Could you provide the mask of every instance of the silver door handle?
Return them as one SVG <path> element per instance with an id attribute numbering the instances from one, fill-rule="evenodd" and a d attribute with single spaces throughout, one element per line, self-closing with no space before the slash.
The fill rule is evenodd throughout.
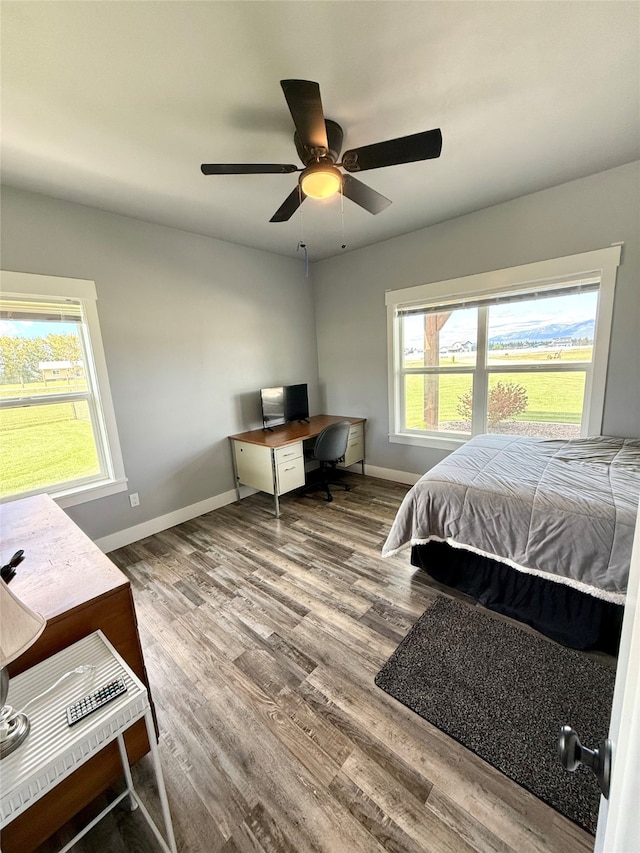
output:
<path id="1" fill-rule="evenodd" d="M 597 748 L 592 751 L 581 744 L 578 734 L 569 726 L 565 725 L 561 729 L 558 741 L 558 754 L 562 765 L 566 770 L 573 772 L 582 764 L 592 769 L 597 778 L 598 784 L 604 797 L 608 799 L 610 790 L 610 784 L 612 751 L 611 740 L 603 739 Z"/>

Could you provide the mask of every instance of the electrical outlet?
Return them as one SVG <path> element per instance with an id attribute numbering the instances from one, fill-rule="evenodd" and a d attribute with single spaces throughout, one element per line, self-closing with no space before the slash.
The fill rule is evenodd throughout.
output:
<path id="1" fill-rule="evenodd" d="M 131 493 L 129 496 L 130 503 L 131 507 L 136 507 L 140 505 L 140 501 L 138 493 Z"/>

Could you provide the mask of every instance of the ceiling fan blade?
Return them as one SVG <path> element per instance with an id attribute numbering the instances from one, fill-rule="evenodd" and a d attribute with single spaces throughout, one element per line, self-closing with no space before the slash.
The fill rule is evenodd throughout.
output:
<path id="1" fill-rule="evenodd" d="M 342 165 L 349 172 L 363 171 L 393 165 L 414 162 L 421 160 L 436 158 L 440 156 L 442 145 L 442 135 L 440 129 L 435 129 L 350 150 L 344 153 Z"/>
<path id="2" fill-rule="evenodd" d="M 381 194 L 349 175 L 344 175 L 343 177 L 341 193 L 348 198 L 374 215 L 387 208 L 392 202 Z"/>
<path id="3" fill-rule="evenodd" d="M 298 171 L 298 167 L 292 164 L 201 164 L 201 171 L 205 175 L 240 174 L 255 174 L 288 173 Z"/>
<path id="4" fill-rule="evenodd" d="M 318 148 L 329 149 L 327 137 L 324 114 L 320 94 L 319 85 L 315 82 L 303 80 L 280 80 L 281 84 L 300 142 L 309 149 Z"/>
<path id="5" fill-rule="evenodd" d="M 289 220 L 307 196 L 298 184 L 269 221 L 272 222 L 281 222 Z"/>

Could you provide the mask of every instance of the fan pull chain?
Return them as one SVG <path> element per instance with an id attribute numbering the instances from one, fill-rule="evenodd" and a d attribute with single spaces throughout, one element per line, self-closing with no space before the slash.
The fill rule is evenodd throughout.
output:
<path id="1" fill-rule="evenodd" d="M 344 194 L 340 193 L 341 220 L 341 227 L 342 241 L 341 248 L 344 249 L 346 248 L 345 234 L 344 219 Z"/>
<path id="2" fill-rule="evenodd" d="M 302 192 L 300 184 L 298 184 L 299 209 L 300 213 L 300 243 L 304 246 L 304 227 L 302 205 L 303 201 Z"/>
<path id="3" fill-rule="evenodd" d="M 296 251 L 302 248 L 304 252 L 305 260 L 305 277 L 309 278 L 308 277 L 308 252 L 306 244 L 304 242 L 300 241 L 297 246 Z"/>
<path id="4" fill-rule="evenodd" d="M 303 201 L 301 188 L 299 184 L 298 186 L 300 219 L 300 240 L 296 248 L 296 252 L 303 248 L 305 259 L 305 277 L 309 277 L 308 251 L 304 237 L 304 226 L 302 208 L 301 206 Z"/>

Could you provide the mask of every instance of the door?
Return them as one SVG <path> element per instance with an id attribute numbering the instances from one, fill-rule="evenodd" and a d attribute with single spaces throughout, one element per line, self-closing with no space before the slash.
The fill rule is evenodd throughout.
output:
<path id="1" fill-rule="evenodd" d="M 639 508 L 631 561 L 628 592 L 626 601 L 612 709 L 609 737 L 612 743 L 612 767 L 610 796 L 608 800 L 601 798 L 598 824 L 595 845 L 595 853 L 637 853 L 640 849 L 640 823 L 638 816 L 640 797 L 640 609 L 638 601 L 640 586 L 640 512 Z"/>

